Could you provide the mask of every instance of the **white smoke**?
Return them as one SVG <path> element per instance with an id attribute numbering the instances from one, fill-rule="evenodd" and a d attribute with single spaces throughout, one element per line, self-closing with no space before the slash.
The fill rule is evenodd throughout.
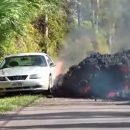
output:
<path id="1" fill-rule="evenodd" d="M 81 31 L 80 29 L 82 28 L 77 28 L 80 30 L 78 33 L 77 33 L 73 31 L 70 33 L 69 34 L 65 41 L 65 46 L 63 50 L 61 52 L 61 58 L 64 59 L 65 64 L 65 68 L 67 68 L 73 65 L 77 64 L 81 61 L 92 51 L 94 51 L 93 46 L 91 42 L 92 33 L 88 30 L 86 30 L 82 31 L 84 30 Z"/>
<path id="2" fill-rule="evenodd" d="M 110 51 L 114 53 L 119 51 L 124 50 L 130 49 L 130 35 L 129 37 L 130 31 L 130 0 L 113 0 L 115 1 L 109 0 L 102 0 L 103 1 L 107 3 L 108 1 L 109 5 L 106 4 L 107 8 L 108 9 L 104 11 L 104 14 L 107 13 L 105 14 L 109 13 L 109 19 L 108 17 L 109 23 L 110 24 L 111 24 L 110 30 L 109 29 L 107 30 L 104 29 L 104 31 L 110 31 L 111 36 L 106 40 L 108 40 L 108 44 L 112 44 L 110 46 Z M 95 45 L 91 42 L 96 42 L 95 33 L 95 32 L 92 27 L 91 29 L 84 26 L 80 26 L 79 28 L 79 24 L 77 24 L 76 27 L 73 28 L 65 39 L 65 45 L 64 49 L 61 52 L 60 58 L 61 58 L 64 60 L 65 64 L 65 68 L 67 68 L 73 65 L 78 63 L 84 59 L 89 53 L 95 51 Z M 90 2 L 89 0 L 81 0 L 77 1 L 80 2 L 80 12 L 76 12 L 81 14 L 78 15 L 76 16 L 77 18 L 77 23 L 78 22 L 80 22 L 80 25 L 81 25 L 84 19 L 90 21 L 93 16 Z M 78 17 L 79 15 L 81 17 L 78 19 Z M 99 1 L 99 5 L 101 1 L 101 0 L 100 0 Z M 80 20 L 82 21 L 78 21 L 78 20 Z M 104 7 L 99 7 L 102 8 Z"/>

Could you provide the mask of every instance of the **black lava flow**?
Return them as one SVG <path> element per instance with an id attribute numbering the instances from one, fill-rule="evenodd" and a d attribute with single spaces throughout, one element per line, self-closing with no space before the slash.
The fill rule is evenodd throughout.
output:
<path id="1" fill-rule="evenodd" d="M 114 54 L 105 54 L 103 55 L 99 53 L 94 53 L 87 57 L 77 65 L 71 66 L 67 72 L 63 75 L 60 75 L 56 78 L 52 91 L 53 96 L 60 97 L 64 97 L 85 98 L 100 98 L 102 99 L 129 100 L 130 98 L 130 50 L 126 51 L 124 51 Z"/>

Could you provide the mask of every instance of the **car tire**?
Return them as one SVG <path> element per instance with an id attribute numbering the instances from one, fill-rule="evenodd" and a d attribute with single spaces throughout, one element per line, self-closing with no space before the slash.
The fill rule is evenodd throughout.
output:
<path id="1" fill-rule="evenodd" d="M 51 90 L 53 86 L 52 75 L 50 75 L 49 78 L 48 90 L 49 94 L 51 94 Z"/>

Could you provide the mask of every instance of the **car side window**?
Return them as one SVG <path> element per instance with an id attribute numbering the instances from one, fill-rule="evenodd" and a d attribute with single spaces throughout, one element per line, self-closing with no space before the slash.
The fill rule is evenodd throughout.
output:
<path id="1" fill-rule="evenodd" d="M 52 60 L 49 56 L 45 56 L 47 57 L 47 61 L 50 67 L 51 65 L 51 67 L 54 66 L 54 62 Z"/>
<path id="2" fill-rule="evenodd" d="M 44 56 L 41 56 L 39 59 L 39 63 L 43 66 L 47 66 L 47 64 L 46 60 Z"/>
<path id="3" fill-rule="evenodd" d="M 33 57 L 33 65 L 36 66 L 47 66 L 47 64 L 46 60 L 44 56 L 37 56 Z"/>

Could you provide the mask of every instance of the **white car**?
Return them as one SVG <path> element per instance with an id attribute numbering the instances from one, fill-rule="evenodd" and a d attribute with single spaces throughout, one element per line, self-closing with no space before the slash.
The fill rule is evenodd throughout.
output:
<path id="1" fill-rule="evenodd" d="M 47 54 L 43 53 L 22 53 L 20 54 L 12 55 L 5 57 L 0 66 L 0 92 L 23 91 L 37 90 L 39 91 L 46 90 L 50 90 L 53 85 L 53 82 L 55 78 L 55 74 L 54 69 L 55 69 L 55 65 L 53 61 Z"/>

